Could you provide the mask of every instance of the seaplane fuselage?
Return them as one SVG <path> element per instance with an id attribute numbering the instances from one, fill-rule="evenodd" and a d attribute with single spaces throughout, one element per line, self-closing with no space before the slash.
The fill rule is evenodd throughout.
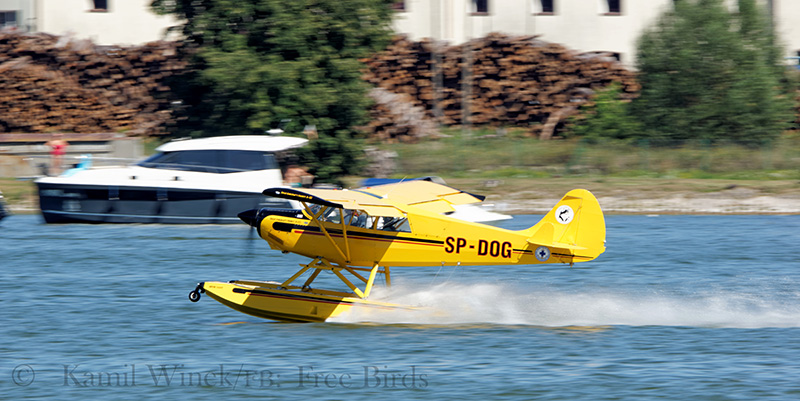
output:
<path id="1" fill-rule="evenodd" d="M 593 204 L 581 198 L 567 198 L 537 225 L 529 229 L 517 231 L 456 219 L 403 204 L 404 215 L 395 217 L 371 216 L 363 212 L 321 207 L 293 211 L 261 209 L 258 213 L 256 226 L 260 235 L 274 249 L 295 253 L 312 258 L 323 258 L 342 265 L 370 267 L 376 265 L 391 266 L 486 265 L 569 263 L 591 260 L 602 252 L 605 230 L 601 211 L 592 209 Z M 585 230 L 595 226 L 599 238 L 589 239 L 590 235 L 582 234 L 582 245 L 578 245 L 578 225 L 583 225 Z M 541 230 L 546 231 L 548 242 L 531 240 Z"/>
<path id="2" fill-rule="evenodd" d="M 300 201 L 304 209 L 293 210 L 261 208 L 242 212 L 238 217 L 257 230 L 273 249 L 309 257 L 311 262 L 300 266 L 300 270 L 282 282 L 244 280 L 201 282 L 188 296 L 195 303 L 203 293 L 232 308 L 255 316 L 282 321 L 317 322 L 339 315 L 352 308 L 366 308 L 377 311 L 415 308 L 367 299 L 378 275 L 383 275 L 386 287 L 391 285 L 390 268 L 409 266 L 472 265 L 534 265 L 548 263 L 572 263 L 592 260 L 605 251 L 605 223 L 599 204 L 590 192 L 580 189 L 570 191 L 534 227 L 516 231 L 457 219 L 446 215 L 454 211 L 452 206 L 480 202 L 483 198 L 436 183 L 416 181 L 350 190 L 269 188 L 264 195 Z M 312 287 L 321 271 L 333 272 L 350 291 Z"/>

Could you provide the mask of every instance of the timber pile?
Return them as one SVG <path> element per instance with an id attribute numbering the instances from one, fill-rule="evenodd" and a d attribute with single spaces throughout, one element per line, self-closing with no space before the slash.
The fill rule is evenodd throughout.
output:
<path id="1" fill-rule="evenodd" d="M 446 47 L 427 39 L 415 43 L 402 36 L 397 36 L 386 51 L 366 60 L 367 68 L 364 79 L 376 86 L 394 93 L 408 95 L 415 105 L 424 109 L 428 118 L 437 119 L 444 125 L 463 125 L 463 93 L 467 92 L 469 116 L 466 123 L 476 125 L 530 127 L 531 134 L 546 139 L 553 135 L 568 117 L 577 113 L 577 105 L 590 100 L 595 91 L 616 81 L 621 84 L 624 99 L 634 98 L 640 88 L 634 73 L 626 69 L 610 55 L 603 53 L 577 53 L 558 44 L 541 41 L 534 36 L 516 37 L 493 33 L 462 45 Z M 381 139 L 396 138 L 396 133 L 383 133 L 388 125 L 380 118 L 373 118 L 373 122 L 366 127 L 367 134 Z M 441 89 L 437 91 L 434 84 L 438 70 L 441 71 Z M 441 62 L 434 63 L 437 51 Z M 470 85 L 462 86 L 464 76 Z M 437 102 L 442 112 L 434 111 Z"/>
<path id="2" fill-rule="evenodd" d="M 369 130 L 374 133 L 372 137 L 386 143 L 413 142 L 422 138 L 439 136 L 435 122 L 427 117 L 423 108 L 415 105 L 413 100 L 409 95 L 393 93 L 381 88 L 372 88 L 368 94 L 375 103 L 370 112 Z"/>
<path id="3" fill-rule="evenodd" d="M 177 56 L 175 43 L 162 41 L 149 43 L 138 47 L 118 47 L 98 46 L 87 40 L 78 40 L 46 34 L 24 34 L 8 33 L 0 35 L 0 132 L 24 132 L 28 133 L 47 132 L 125 132 L 130 135 L 157 135 L 171 118 L 169 92 L 164 80 L 184 70 L 184 66 Z"/>

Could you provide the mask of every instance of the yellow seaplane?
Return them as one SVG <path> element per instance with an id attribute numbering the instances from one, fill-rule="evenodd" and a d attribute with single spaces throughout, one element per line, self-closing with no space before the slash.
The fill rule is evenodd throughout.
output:
<path id="1" fill-rule="evenodd" d="M 202 293 L 238 311 L 263 318 L 288 322 L 321 322 L 354 308 L 371 308 L 379 310 L 410 309 L 415 307 L 369 299 L 377 275 L 382 274 L 387 287 L 391 285 L 390 268 L 400 267 L 451 266 L 531 265 L 551 263 L 570 264 L 592 260 L 605 251 L 605 225 L 603 213 L 596 198 L 588 190 L 578 189 L 570 191 L 533 227 L 517 231 L 457 219 L 449 216 L 457 205 L 482 202 L 482 197 L 429 181 L 410 181 L 348 190 L 318 189 L 271 188 L 262 192 L 268 196 L 298 201 L 304 208 L 295 210 L 261 208 L 241 212 L 239 218 L 254 227 L 272 249 L 306 256 L 312 260 L 283 282 L 237 280 L 226 282 L 206 281 L 199 284 L 188 296 L 195 303 Z M 324 290 L 311 286 L 322 271 L 332 272 L 349 290 Z"/>

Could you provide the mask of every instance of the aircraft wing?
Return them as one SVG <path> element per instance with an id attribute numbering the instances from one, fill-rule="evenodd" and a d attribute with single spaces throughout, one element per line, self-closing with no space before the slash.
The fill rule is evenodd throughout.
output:
<path id="1" fill-rule="evenodd" d="M 404 217 L 404 211 L 375 195 L 358 190 L 311 189 L 307 189 L 299 190 L 291 188 L 270 188 L 263 191 L 264 195 L 333 207 L 354 210 L 364 210 L 370 215 L 375 216 L 398 217 Z"/>
<path id="2" fill-rule="evenodd" d="M 402 205 L 408 205 L 435 213 L 445 213 L 454 211 L 453 205 L 469 204 L 482 202 L 484 197 L 472 194 L 444 185 L 428 181 L 418 180 L 360 188 L 351 190 L 325 189 L 314 189 L 270 188 L 264 191 L 264 195 L 347 209 L 364 210 L 370 215 L 379 216 L 402 217 L 406 211 L 402 209 Z"/>
<path id="3" fill-rule="evenodd" d="M 357 191 L 371 194 L 380 198 L 424 209 L 436 213 L 454 212 L 453 205 L 469 204 L 482 202 L 485 197 L 468 193 L 445 185 L 423 180 L 409 181 L 361 188 Z"/>

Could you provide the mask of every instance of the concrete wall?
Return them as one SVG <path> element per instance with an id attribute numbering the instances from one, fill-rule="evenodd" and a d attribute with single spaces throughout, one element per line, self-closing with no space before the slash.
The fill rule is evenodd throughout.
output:
<path id="1" fill-rule="evenodd" d="M 132 138 L 110 134 L 73 134 L 67 133 L 61 138 L 69 143 L 63 161 L 65 169 L 79 162 L 82 155 L 92 155 L 92 166 L 126 165 L 141 160 L 144 156 L 144 144 L 140 138 Z M 28 178 L 42 175 L 41 165 L 50 166 L 50 148 L 44 143 L 54 138 L 54 134 L 0 134 L 0 177 L 7 177 Z"/>

